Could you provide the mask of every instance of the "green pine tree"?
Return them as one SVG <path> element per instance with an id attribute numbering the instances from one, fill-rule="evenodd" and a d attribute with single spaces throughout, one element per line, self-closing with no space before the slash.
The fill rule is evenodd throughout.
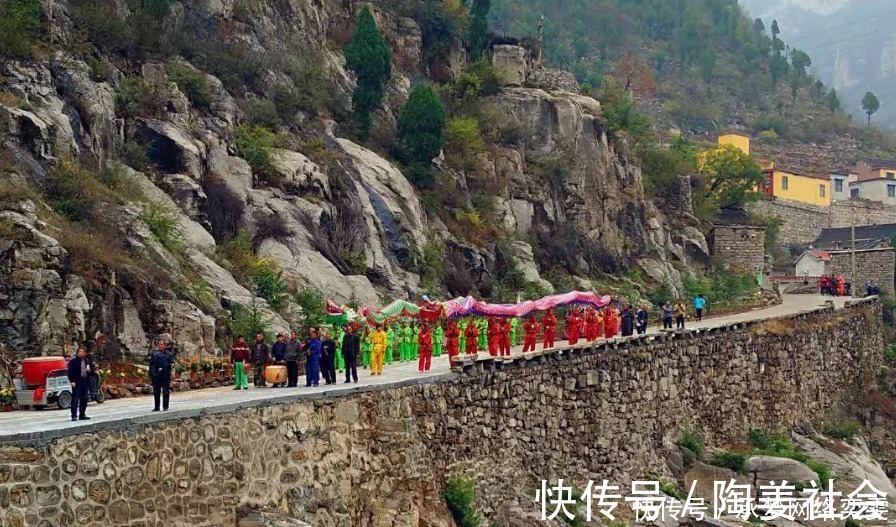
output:
<path id="1" fill-rule="evenodd" d="M 391 75 L 391 53 L 388 45 L 377 26 L 370 9 L 365 5 L 359 16 L 356 31 L 351 43 L 345 48 L 346 65 L 358 76 L 352 99 L 355 119 L 360 137 L 365 141 L 369 136 L 372 112 L 379 107 L 383 96 L 384 87 Z"/>
<path id="2" fill-rule="evenodd" d="M 445 124 L 446 118 L 444 109 L 440 100 L 433 90 L 424 84 L 420 83 L 413 88 L 398 117 L 398 139 L 406 161 L 410 164 L 429 165 L 432 159 L 438 155 L 442 147 L 442 134 Z"/>
<path id="3" fill-rule="evenodd" d="M 489 27 L 487 18 L 491 7 L 491 0 L 472 0 L 472 5 L 470 11 L 470 15 L 471 21 L 468 29 L 467 42 L 467 50 L 471 62 L 478 60 L 486 46 L 487 42 Z"/>

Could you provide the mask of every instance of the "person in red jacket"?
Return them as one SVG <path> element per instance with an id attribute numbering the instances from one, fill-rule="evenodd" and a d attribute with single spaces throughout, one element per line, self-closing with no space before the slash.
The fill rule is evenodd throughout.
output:
<path id="1" fill-rule="evenodd" d="M 573 308 L 570 313 L 567 323 L 568 324 L 567 331 L 568 341 L 569 345 L 576 345 L 579 338 L 580 331 L 581 329 L 582 319 L 576 308 Z"/>
<path id="2" fill-rule="evenodd" d="M 595 312 L 595 330 L 594 328 L 595 335 L 595 339 L 600 338 L 604 334 L 605 328 L 605 312 L 602 310 L 600 310 Z"/>
<path id="3" fill-rule="evenodd" d="M 418 372 L 426 372 L 430 371 L 432 357 L 433 347 L 432 333 L 429 327 L 429 325 L 424 323 L 423 326 L 418 335 L 418 353 L 419 351 L 418 368 Z"/>
<path id="4" fill-rule="evenodd" d="M 464 332 L 465 340 L 465 354 L 476 354 L 478 351 L 478 340 L 479 332 L 476 326 L 476 324 L 471 322 L 467 324 L 467 326 Z"/>
<path id="5" fill-rule="evenodd" d="M 500 341 L 499 343 L 500 335 L 500 330 L 499 321 L 494 318 L 488 318 L 487 325 L 488 351 L 491 356 L 497 356 L 499 351 Z"/>
<path id="6" fill-rule="evenodd" d="M 540 328 L 535 315 L 531 314 L 524 325 L 525 337 L 523 351 L 524 353 L 536 350 L 535 349 L 538 335 Z"/>
<path id="7" fill-rule="evenodd" d="M 606 310 L 605 315 L 605 337 L 609 339 L 615 337 L 618 331 L 619 321 L 618 314 L 615 307 L 611 307 Z"/>
<path id="8" fill-rule="evenodd" d="M 510 356 L 511 353 L 510 348 L 510 334 L 511 328 L 509 320 L 505 319 L 499 321 L 499 326 L 500 332 L 499 339 L 500 347 L 499 345 L 500 356 Z"/>
<path id="9" fill-rule="evenodd" d="M 584 317 L 583 323 L 584 327 L 584 334 L 586 341 L 593 342 L 596 338 L 596 316 L 593 309 L 590 306 L 586 311 Z"/>
<path id="10" fill-rule="evenodd" d="M 446 341 L 446 347 L 449 358 L 459 355 L 459 339 L 460 333 L 456 321 L 450 320 L 445 331 Z"/>
<path id="11" fill-rule="evenodd" d="M 549 309 L 542 319 L 543 333 L 543 349 L 553 348 L 554 344 L 554 341 L 556 325 L 556 318 L 552 309 Z"/>

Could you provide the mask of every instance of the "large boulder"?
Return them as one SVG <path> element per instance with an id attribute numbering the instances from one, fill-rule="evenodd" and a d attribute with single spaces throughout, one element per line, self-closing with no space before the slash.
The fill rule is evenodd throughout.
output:
<path id="1" fill-rule="evenodd" d="M 766 484 L 772 481 L 779 483 L 785 480 L 792 483 L 804 483 L 816 480 L 818 476 L 814 471 L 804 464 L 793 459 L 761 455 L 750 457 L 746 462 L 745 469 L 747 473 L 752 475 L 755 481 L 761 484 Z"/>
<path id="2" fill-rule="evenodd" d="M 537 265 L 535 263 L 532 248 L 530 244 L 520 241 L 512 241 L 513 255 L 518 269 L 523 273 L 525 280 L 536 284 L 550 295 L 555 292 L 553 284 L 540 276 Z"/>
<path id="3" fill-rule="evenodd" d="M 492 63 L 496 70 L 500 72 L 502 81 L 505 86 L 516 87 L 520 87 L 526 84 L 528 72 L 528 53 L 526 49 L 520 46 L 506 45 L 495 45 L 493 51 Z"/>
<path id="4" fill-rule="evenodd" d="M 215 241 L 209 232 L 198 223 L 184 213 L 179 205 L 165 192 L 152 183 L 147 176 L 128 167 L 123 167 L 129 177 L 134 180 L 145 198 L 151 202 L 161 205 L 168 209 L 177 213 L 179 226 L 184 236 L 186 243 L 200 249 L 214 249 Z"/>
<path id="5" fill-rule="evenodd" d="M 319 167 L 304 155 L 294 151 L 279 149 L 273 149 L 270 157 L 272 167 L 276 175 L 283 183 L 286 188 L 294 192 L 315 194 L 324 197 L 330 195 L 329 180 L 321 171 Z"/>

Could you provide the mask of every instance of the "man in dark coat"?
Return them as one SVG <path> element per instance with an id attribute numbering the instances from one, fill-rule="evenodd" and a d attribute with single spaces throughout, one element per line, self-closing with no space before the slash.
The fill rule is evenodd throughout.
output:
<path id="1" fill-rule="evenodd" d="M 647 330 L 649 314 L 646 308 L 642 306 L 638 310 L 636 314 L 637 327 L 636 329 L 638 334 L 645 334 Z"/>
<path id="2" fill-rule="evenodd" d="M 335 358 L 336 359 L 336 342 L 331 338 L 331 334 L 330 330 L 323 330 L 323 340 L 321 343 L 321 353 L 320 366 L 326 385 L 336 384 Z"/>
<path id="3" fill-rule="evenodd" d="M 342 353 L 345 364 L 345 372 L 346 378 L 345 383 L 358 382 L 357 365 L 357 359 L 360 354 L 360 339 L 358 335 L 358 329 L 356 325 L 352 323 L 343 337 L 342 348 Z"/>
<path id="4" fill-rule="evenodd" d="M 253 367 L 253 382 L 255 387 L 262 387 L 266 386 L 264 374 L 264 369 L 270 360 L 268 346 L 262 333 L 256 334 L 256 341 L 253 343 L 251 359 Z"/>
<path id="5" fill-rule="evenodd" d="M 302 347 L 302 343 L 298 340 L 296 332 L 291 332 L 289 341 L 285 343 L 284 359 L 287 369 L 287 387 L 297 387 L 299 367 L 298 363 L 300 356 Z"/>
<path id="6" fill-rule="evenodd" d="M 632 336 L 634 332 L 634 315 L 631 308 L 630 304 L 626 303 L 623 307 L 621 314 L 621 336 Z"/>
<path id="7" fill-rule="evenodd" d="M 90 418 L 86 416 L 86 410 L 89 390 L 90 376 L 94 370 L 94 366 L 91 360 L 87 357 L 87 353 L 85 347 L 78 347 L 75 357 L 68 362 L 67 375 L 72 387 L 71 416 L 72 421 L 83 420 L 89 420 Z"/>
<path id="8" fill-rule="evenodd" d="M 273 364 L 285 364 L 285 359 L 287 347 L 286 335 L 282 333 L 277 335 L 277 339 L 271 349 L 271 359 Z M 279 384 L 274 384 L 274 387 L 285 387 L 287 383 L 281 383 Z M 287 372 L 288 374 L 288 367 Z"/>
<path id="9" fill-rule="evenodd" d="M 160 398 L 162 403 L 162 409 L 167 412 L 169 408 L 170 386 L 171 375 L 174 359 L 165 340 L 160 339 L 157 343 L 157 348 L 149 362 L 150 375 L 153 387 L 154 407 L 153 412 L 160 411 Z"/>

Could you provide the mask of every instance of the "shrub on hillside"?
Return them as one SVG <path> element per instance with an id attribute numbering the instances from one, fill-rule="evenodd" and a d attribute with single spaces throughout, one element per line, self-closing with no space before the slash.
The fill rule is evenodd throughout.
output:
<path id="1" fill-rule="evenodd" d="M 64 161 L 59 163 L 48 172 L 44 190 L 48 202 L 55 211 L 74 221 L 84 221 L 93 217 L 94 211 L 100 202 L 110 197 L 110 192 L 90 171 L 72 161 Z"/>
<path id="2" fill-rule="evenodd" d="M 176 84 L 181 91 L 194 106 L 201 109 L 208 109 L 211 103 L 212 90 L 204 74 L 200 72 L 180 64 L 173 63 L 166 66 L 166 71 L 170 80 Z"/>
<path id="3" fill-rule="evenodd" d="M 155 239 L 165 247 L 170 250 L 180 250 L 183 246 L 184 240 L 183 231 L 180 225 L 179 218 L 177 212 L 163 204 L 154 202 L 145 206 L 140 218 L 147 226 Z"/>
<path id="4" fill-rule="evenodd" d="M 277 139 L 276 135 L 267 129 L 257 125 L 253 125 L 239 124 L 235 129 L 235 143 L 237 154 L 248 162 L 251 167 L 258 173 L 263 175 L 270 172 L 270 158 L 271 150 L 276 145 Z"/>
<path id="5" fill-rule="evenodd" d="M 40 35 L 41 26 L 40 22 L 41 12 L 41 5 L 40 0 L 0 0 L 0 56 L 18 58 L 28 58 Z"/>
<path id="6" fill-rule="evenodd" d="M 116 95 L 116 112 L 123 117 L 157 117 L 163 114 L 165 110 L 166 98 L 163 87 L 154 85 L 140 78 L 129 77 L 120 81 Z"/>
<path id="7" fill-rule="evenodd" d="M 448 482 L 445 490 L 443 494 L 446 504 L 451 512 L 456 524 L 460 527 L 481 527 L 481 520 L 473 508 L 473 502 L 475 495 L 475 481 L 457 476 L 453 476 Z"/>

